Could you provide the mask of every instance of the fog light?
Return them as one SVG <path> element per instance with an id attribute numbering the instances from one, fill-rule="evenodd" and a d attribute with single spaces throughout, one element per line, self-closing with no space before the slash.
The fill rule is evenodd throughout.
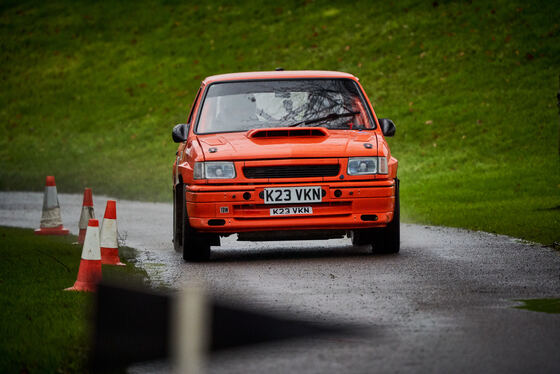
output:
<path id="1" fill-rule="evenodd" d="M 251 198 L 251 194 L 249 192 L 245 192 L 243 195 L 243 197 L 245 200 L 249 200 Z"/>
<path id="2" fill-rule="evenodd" d="M 361 218 L 364 221 L 376 221 L 378 220 L 378 216 L 376 215 L 362 215 Z"/>
<path id="3" fill-rule="evenodd" d="M 225 220 L 223 219 L 211 219 L 208 221 L 208 225 L 211 226 L 221 226 L 225 225 Z"/>
<path id="4" fill-rule="evenodd" d="M 338 198 L 338 197 L 342 196 L 342 191 L 337 189 L 336 191 L 335 189 L 334 196 Z"/>

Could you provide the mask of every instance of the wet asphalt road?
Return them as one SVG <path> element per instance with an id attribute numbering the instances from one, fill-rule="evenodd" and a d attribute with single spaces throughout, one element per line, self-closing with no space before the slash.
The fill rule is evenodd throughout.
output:
<path id="1" fill-rule="evenodd" d="M 210 373 L 447 373 L 480 372 L 503 373 L 560 373 L 560 315 L 514 309 L 520 298 L 560 297 L 560 254 L 550 249 L 521 242 L 509 237 L 449 228 L 403 225 L 400 255 L 370 255 L 367 247 L 353 248 L 348 240 L 254 243 L 238 242 L 232 237 L 223 240 L 222 247 L 213 248 L 212 262 L 202 264 L 186 264 L 171 247 L 171 204 L 133 202 L 120 200 L 117 204 L 119 233 L 126 238 L 126 245 L 140 249 L 139 261 L 155 281 L 177 287 L 192 280 L 203 280 L 214 294 L 274 312 L 286 312 L 309 319 L 356 323 L 364 326 L 364 336 L 349 338 L 317 338 L 223 353 L 212 358 L 208 368 Z M 0 192 L 0 225 L 38 228 L 43 194 Z M 59 194 L 65 226 L 76 234 L 82 196 Z M 134 366 L 130 371 L 140 373 L 167 370 L 164 364 Z M 102 218 L 106 197 L 94 196 L 96 215 Z"/>

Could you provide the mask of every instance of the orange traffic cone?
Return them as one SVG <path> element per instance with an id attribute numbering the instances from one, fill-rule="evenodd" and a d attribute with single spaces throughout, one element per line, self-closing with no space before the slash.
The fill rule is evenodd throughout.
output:
<path id="1" fill-rule="evenodd" d="M 97 219 L 90 219 L 88 223 L 87 229 L 85 237 L 77 279 L 73 287 L 64 289 L 67 291 L 95 291 L 97 283 L 101 280 L 102 276 L 100 248 L 99 243 L 99 224 Z"/>
<path id="2" fill-rule="evenodd" d="M 83 203 L 82 209 L 79 221 L 79 229 L 78 244 L 84 244 L 84 240 L 86 232 L 88 225 L 88 221 L 91 219 L 95 219 L 94 209 L 93 205 L 92 192 L 91 188 L 85 188 L 84 192 Z"/>
<path id="3" fill-rule="evenodd" d="M 60 206 L 58 201 L 56 185 L 54 176 L 46 176 L 46 184 L 44 194 L 44 198 L 40 228 L 33 231 L 38 235 L 67 235 L 70 231 L 63 227 L 60 210 Z"/>
<path id="4" fill-rule="evenodd" d="M 118 252 L 117 229 L 116 210 L 116 201 L 108 199 L 100 234 L 101 258 L 102 264 L 125 266 L 120 260 Z"/>

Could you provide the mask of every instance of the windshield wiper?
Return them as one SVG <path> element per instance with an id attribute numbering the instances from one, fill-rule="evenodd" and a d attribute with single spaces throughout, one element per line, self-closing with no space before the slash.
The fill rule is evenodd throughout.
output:
<path id="1" fill-rule="evenodd" d="M 332 120 L 344 117 L 353 116 L 361 113 L 358 111 L 352 111 L 354 112 L 336 113 L 332 113 L 326 116 L 319 118 L 303 120 L 286 126 L 289 127 L 293 127 L 301 125 L 305 125 L 309 124 L 323 121 Z"/>

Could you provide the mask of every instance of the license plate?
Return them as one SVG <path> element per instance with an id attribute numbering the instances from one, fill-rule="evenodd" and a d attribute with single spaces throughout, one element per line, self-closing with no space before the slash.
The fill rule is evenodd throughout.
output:
<path id="1" fill-rule="evenodd" d="M 285 207 L 281 208 L 270 208 L 270 216 L 289 215 L 300 215 L 313 214 L 313 212 L 312 207 Z"/>
<path id="2" fill-rule="evenodd" d="M 322 198 L 322 190 L 320 186 L 307 186 L 305 187 L 290 187 L 268 188 L 264 188 L 264 203 L 267 204 L 308 203 L 321 202 Z"/>

